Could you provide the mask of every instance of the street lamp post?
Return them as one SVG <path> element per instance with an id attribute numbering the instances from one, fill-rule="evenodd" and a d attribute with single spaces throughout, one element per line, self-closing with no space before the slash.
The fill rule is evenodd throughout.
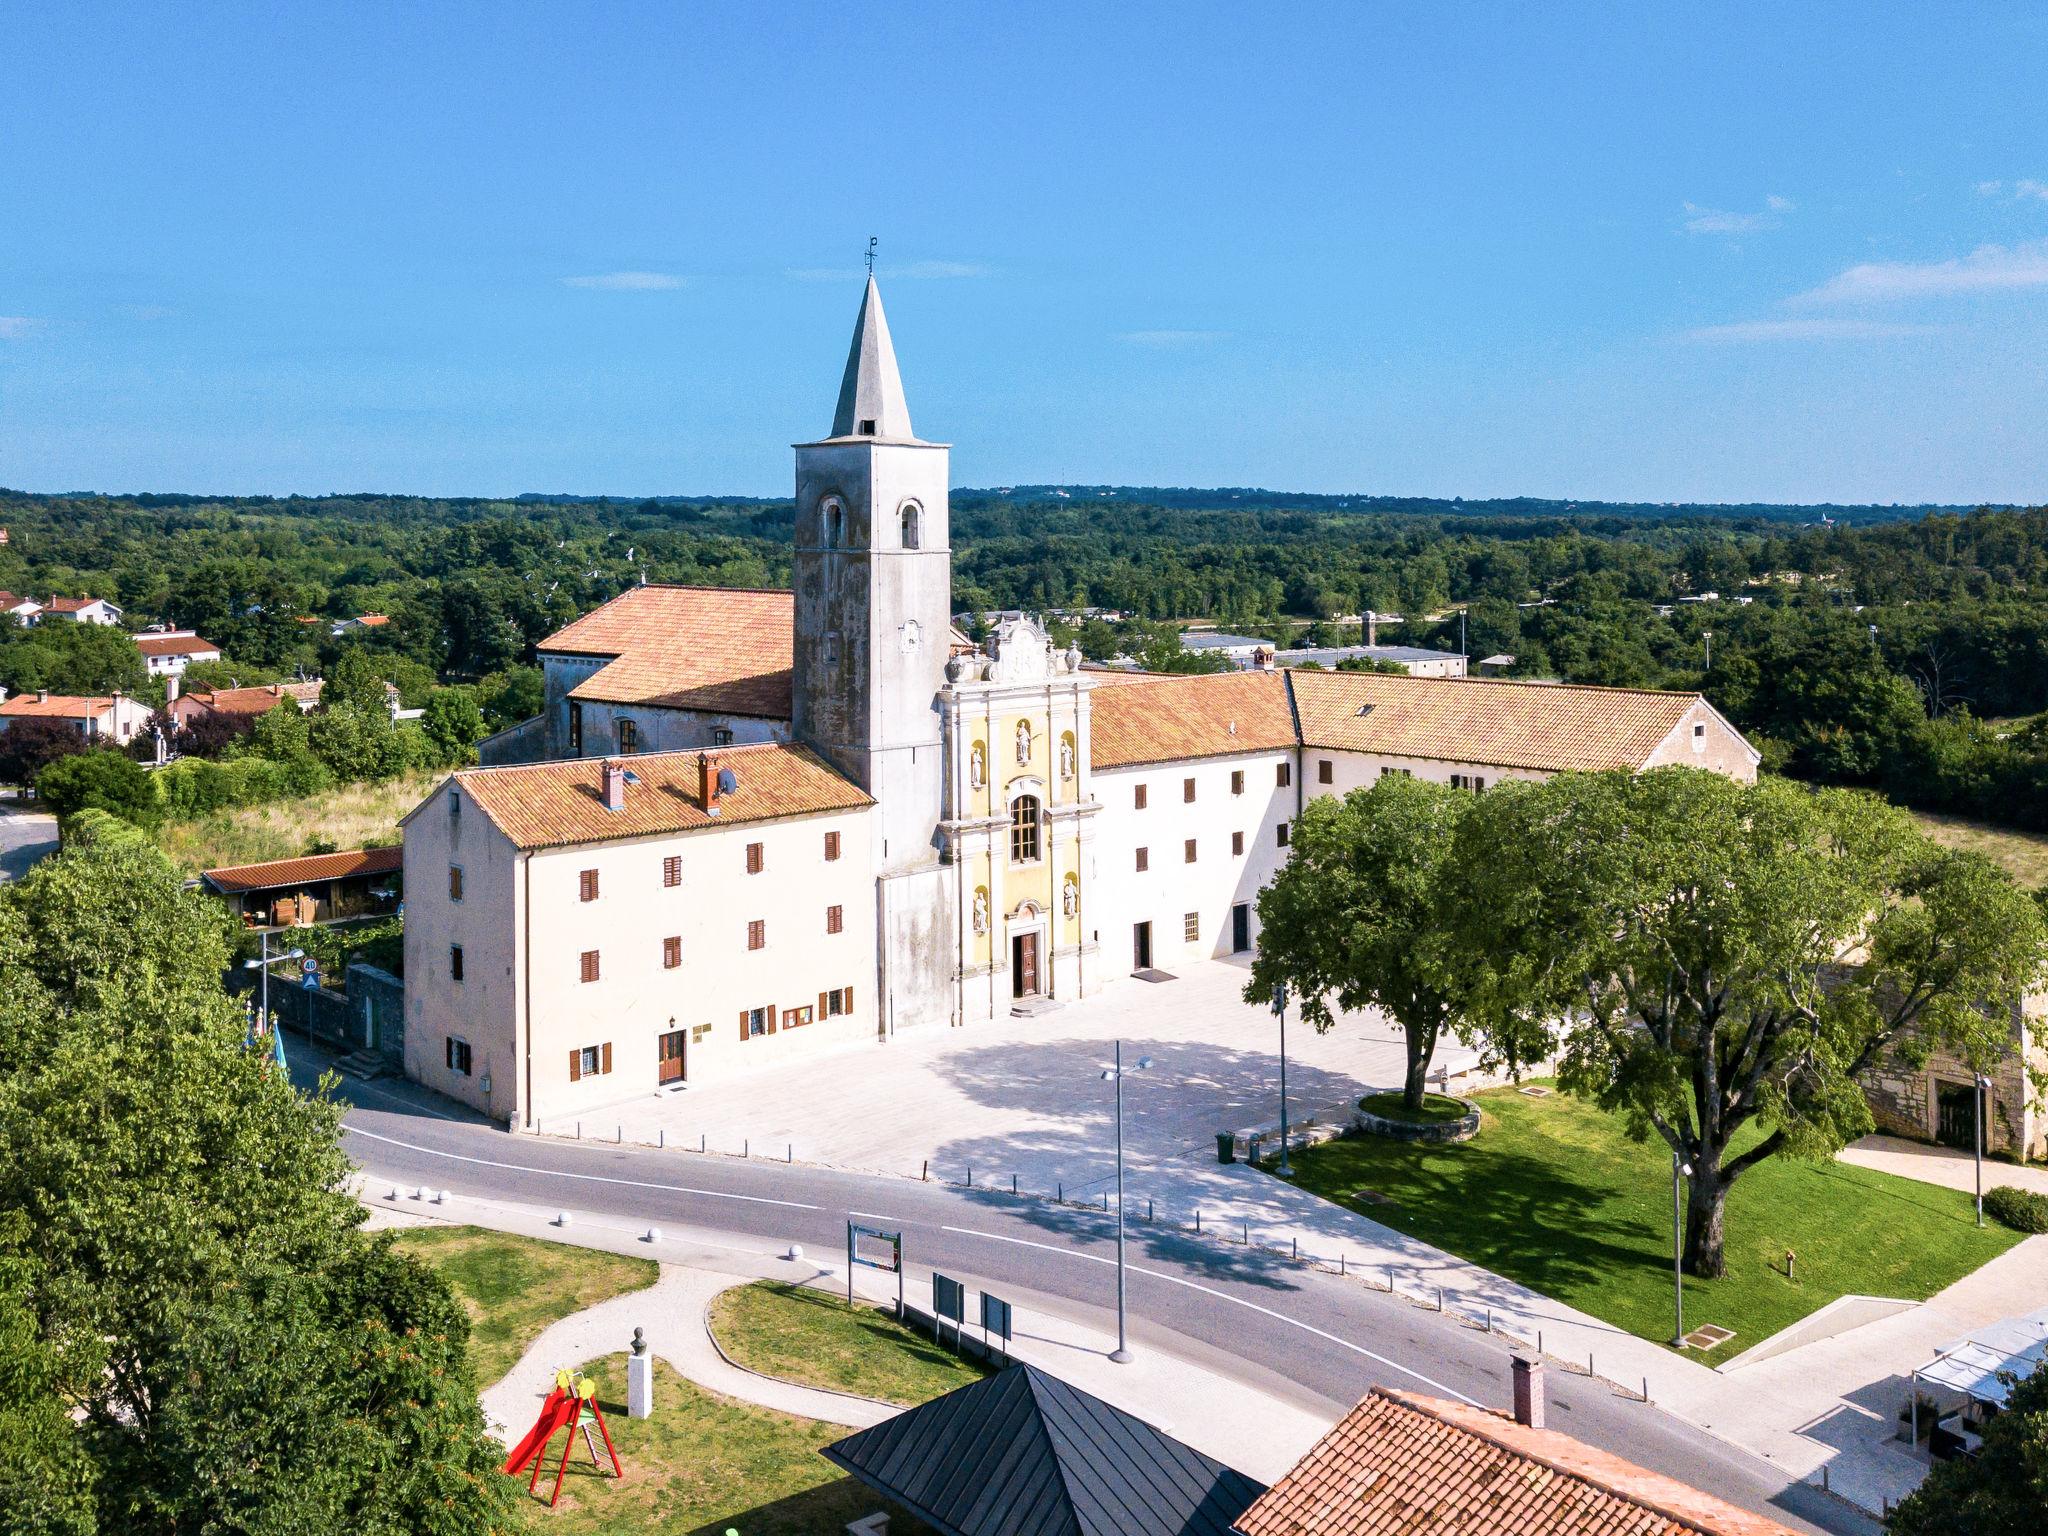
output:
<path id="1" fill-rule="evenodd" d="M 1286 990 L 1284 985 L 1275 985 L 1271 1007 L 1279 1023 L 1280 1069 L 1280 1111 L 1281 1155 L 1275 1171 L 1280 1177 L 1292 1177 L 1294 1172 L 1289 1155 L 1289 1137 L 1285 1040 Z"/>
<path id="2" fill-rule="evenodd" d="M 1102 1071 L 1102 1080 L 1114 1082 L 1115 1124 L 1115 1166 L 1117 1218 L 1116 1235 L 1117 1309 L 1118 1343 L 1109 1360 L 1119 1364 L 1129 1363 L 1133 1358 L 1127 1346 L 1126 1279 L 1126 1245 L 1123 1140 L 1122 1092 L 1125 1070 L 1123 1066 L 1120 1039 L 1116 1042 L 1114 1065 Z M 1154 1065 L 1151 1057 L 1141 1057 L 1132 1070 L 1148 1071 Z"/>
<path id="3" fill-rule="evenodd" d="M 1973 1073 L 1973 1095 L 1975 1115 L 1975 1198 L 1976 1226 L 1984 1227 L 1982 1172 L 1984 1145 L 1983 1114 L 1985 1098 L 1992 1084 L 1987 1075 Z"/>
<path id="4" fill-rule="evenodd" d="M 1714 634 L 1711 630 L 1703 631 L 1703 637 L 1705 649 L 1704 670 L 1711 671 L 1711 642 Z"/>
<path id="5" fill-rule="evenodd" d="M 1693 1170 L 1682 1159 L 1680 1153 L 1675 1150 L 1672 1155 L 1673 1175 L 1673 1237 L 1675 1328 L 1672 1345 L 1680 1349 L 1684 1346 L 1681 1224 L 1682 1178 L 1690 1176 Z"/>
<path id="6" fill-rule="evenodd" d="M 274 1028 L 268 1007 L 268 982 L 271 966 L 276 963 L 301 959 L 304 955 L 303 948 L 295 947 L 283 954 L 273 957 L 268 954 L 269 929 L 263 929 L 260 935 L 260 957 L 244 961 L 245 968 L 258 971 L 260 975 L 260 1021 L 265 1033 Z"/>

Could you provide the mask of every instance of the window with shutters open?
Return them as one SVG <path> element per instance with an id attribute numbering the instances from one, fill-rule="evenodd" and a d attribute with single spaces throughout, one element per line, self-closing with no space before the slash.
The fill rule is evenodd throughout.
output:
<path id="1" fill-rule="evenodd" d="M 843 907 L 839 905 L 832 905 L 827 908 L 826 917 L 826 930 L 828 934 L 840 934 L 843 930 Z"/>
<path id="2" fill-rule="evenodd" d="M 756 919 L 749 922 L 747 932 L 747 949 L 752 950 L 759 950 L 765 947 L 765 920 Z"/>
<path id="3" fill-rule="evenodd" d="M 746 847 L 745 864 L 746 872 L 750 874 L 760 873 L 764 869 L 765 861 L 764 845 L 759 842 L 751 842 Z"/>
<path id="4" fill-rule="evenodd" d="M 579 871 L 579 901 L 587 903 L 596 900 L 599 892 L 599 878 L 597 869 L 593 868 Z"/>
<path id="5" fill-rule="evenodd" d="M 681 964 L 681 941 L 679 936 L 670 936 L 663 939 L 663 959 L 664 967 L 670 969 L 678 968 Z"/>
<path id="6" fill-rule="evenodd" d="M 580 977 L 583 982 L 588 983 L 598 981 L 600 972 L 598 949 L 582 951 L 580 958 Z"/>
<path id="7" fill-rule="evenodd" d="M 679 855 L 664 856 L 663 865 L 663 885 L 670 888 L 681 886 L 681 859 Z"/>
<path id="8" fill-rule="evenodd" d="M 834 830 L 824 833 L 824 857 L 826 861 L 837 861 L 841 855 L 841 835 L 839 831 Z"/>
<path id="9" fill-rule="evenodd" d="M 1291 763 L 1281 762 L 1276 765 L 1276 785 L 1283 788 L 1291 786 Z"/>
<path id="10" fill-rule="evenodd" d="M 599 1045 L 592 1045 L 575 1049 L 570 1052 L 570 1079 L 574 1083 L 584 1077 L 608 1074 L 612 1069 L 612 1049 L 609 1041 Z"/>

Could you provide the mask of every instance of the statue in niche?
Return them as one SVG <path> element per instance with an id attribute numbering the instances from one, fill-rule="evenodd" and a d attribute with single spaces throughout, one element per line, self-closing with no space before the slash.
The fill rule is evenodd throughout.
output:
<path id="1" fill-rule="evenodd" d="M 1059 773 L 1062 780 L 1073 779 L 1075 771 L 1075 748 L 1071 738 L 1062 738 L 1059 756 Z"/>
<path id="2" fill-rule="evenodd" d="M 969 787 L 978 790 L 984 786 L 986 779 L 986 765 L 983 745 L 977 741 L 971 747 L 969 759 Z"/>
<path id="3" fill-rule="evenodd" d="M 973 899 L 972 918 L 974 931 L 977 935 L 986 934 L 988 930 L 989 914 L 989 899 L 985 889 L 977 888 Z"/>
<path id="4" fill-rule="evenodd" d="M 1032 730 L 1029 722 L 1019 720 L 1016 732 L 1016 760 L 1020 765 L 1029 764 L 1032 747 Z"/>
<path id="5" fill-rule="evenodd" d="M 1065 917 L 1071 919 L 1077 915 L 1079 900 L 1078 881 L 1070 877 L 1063 885 L 1062 904 Z"/>

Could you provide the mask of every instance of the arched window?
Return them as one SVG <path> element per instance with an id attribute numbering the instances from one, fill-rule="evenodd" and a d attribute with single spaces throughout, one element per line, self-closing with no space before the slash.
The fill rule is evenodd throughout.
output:
<path id="1" fill-rule="evenodd" d="M 906 550 L 915 550 L 920 548 L 920 510 L 916 503 L 906 503 L 901 510 L 901 547 Z"/>
<path id="2" fill-rule="evenodd" d="M 822 535 L 824 548 L 835 549 L 841 547 L 844 536 L 844 508 L 840 500 L 835 497 L 826 500 L 822 507 Z"/>
<path id="3" fill-rule="evenodd" d="M 1040 803 L 1036 796 L 1026 795 L 1017 798 L 1011 807 L 1011 858 L 1013 862 L 1036 862 L 1040 856 Z"/>

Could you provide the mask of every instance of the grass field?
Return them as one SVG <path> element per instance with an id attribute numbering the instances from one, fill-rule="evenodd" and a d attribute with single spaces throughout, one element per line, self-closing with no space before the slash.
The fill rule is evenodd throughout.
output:
<path id="1" fill-rule="evenodd" d="M 584 1460 L 571 1460 L 558 1507 L 551 1511 L 544 1505 L 553 1470 L 541 1477 L 540 1496 L 529 1504 L 529 1529 L 569 1536 L 611 1536 L 626 1531 L 715 1536 L 734 1528 L 746 1536 L 823 1536 L 882 1506 L 875 1494 L 825 1461 L 817 1451 L 851 1431 L 738 1403 L 695 1387 L 658 1360 L 654 1368 L 655 1416 L 646 1420 L 629 1420 L 624 1409 L 625 1357 L 617 1354 L 590 1367 L 626 1477 L 615 1483 Z M 926 1528 L 892 1510 L 891 1536 L 919 1536 Z"/>
<path id="2" fill-rule="evenodd" d="M 984 1370 L 870 1307 L 849 1308 L 844 1300 L 811 1288 L 759 1282 L 725 1291 L 714 1300 L 709 1320 L 715 1337 L 730 1359 L 759 1373 L 803 1384 L 904 1405 L 916 1404 L 982 1378 Z"/>
<path id="3" fill-rule="evenodd" d="M 2048 836 L 1999 828 L 1946 815 L 1918 811 L 1910 813 L 1928 835 L 1944 845 L 1982 854 L 2008 871 L 2018 883 L 2033 890 L 2048 885 Z"/>
<path id="4" fill-rule="evenodd" d="M 471 1356 L 480 1390 L 502 1379 L 541 1332 L 556 1320 L 616 1295 L 653 1284 L 659 1267 L 652 1261 L 467 1227 L 428 1227 L 401 1232 L 396 1245 L 441 1271 L 462 1298 L 472 1320 Z"/>
<path id="5" fill-rule="evenodd" d="M 167 825 L 159 840 L 172 861 L 190 876 L 202 871 L 301 855 L 311 839 L 325 839 L 341 849 L 357 848 L 374 838 L 393 838 L 398 819 L 411 811 L 431 790 L 443 775 L 432 773 L 405 776 L 384 782 L 343 786 L 306 801 L 290 801 L 218 811 L 188 822 Z"/>
<path id="6" fill-rule="evenodd" d="M 1360 1136 L 1295 1151 L 1298 1185 L 1649 1339 L 1668 1343 L 1673 1322 L 1670 1163 L 1662 1146 L 1630 1142 L 1613 1116 L 1561 1094 L 1536 1099 L 1509 1087 L 1473 1096 L 1483 1112 L 1480 1134 L 1468 1143 L 1418 1147 Z M 1777 1156 L 1746 1173 L 1728 1196 L 1726 1272 L 1718 1281 L 1685 1280 L 1687 1327 L 1715 1323 L 1737 1331 L 1733 1341 L 1701 1357 L 1713 1363 L 1731 1357 L 1844 1293 L 1923 1299 L 2012 1246 L 2019 1235 L 1996 1227 L 1976 1229 L 1969 1195 L 1837 1163 L 1807 1164 Z M 1785 1275 L 1786 1250 L 1797 1253 L 1793 1279 Z"/>
<path id="7" fill-rule="evenodd" d="M 1405 1105 L 1403 1096 L 1398 1090 L 1365 1096 L 1360 1102 L 1361 1109 L 1386 1118 L 1422 1123 L 1437 1123 L 1461 1120 L 1466 1115 L 1466 1107 L 1458 1100 L 1436 1094 L 1425 1094 L 1420 1109 L 1410 1111 Z"/>

